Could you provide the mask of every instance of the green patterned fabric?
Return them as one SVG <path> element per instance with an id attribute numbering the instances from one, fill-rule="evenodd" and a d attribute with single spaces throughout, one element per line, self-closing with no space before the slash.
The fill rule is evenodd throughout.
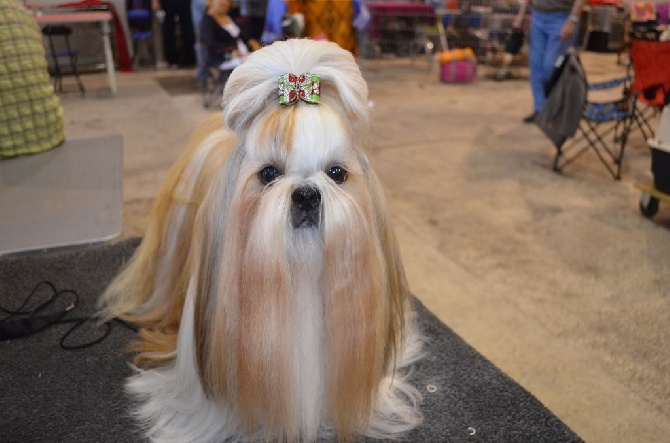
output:
<path id="1" fill-rule="evenodd" d="M 25 154 L 39 153 L 53 148 L 61 144 L 65 138 L 62 107 L 49 80 L 46 57 L 40 29 L 32 14 L 16 0 L 0 0 L 0 160 Z"/>

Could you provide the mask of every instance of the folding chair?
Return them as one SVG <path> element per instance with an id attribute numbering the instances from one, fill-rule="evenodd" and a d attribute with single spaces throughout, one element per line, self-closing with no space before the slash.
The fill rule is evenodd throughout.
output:
<path id="1" fill-rule="evenodd" d="M 632 38 L 630 48 L 631 65 L 634 75 L 634 81 L 631 87 L 631 92 L 637 95 L 638 99 L 634 115 L 635 123 L 640 129 L 647 140 L 655 134 L 648 120 L 659 114 L 665 103 L 665 93 L 670 90 L 670 41 L 657 41 Z"/>
<path id="2" fill-rule="evenodd" d="M 611 90 L 618 87 L 622 89 L 621 97 L 611 101 L 592 101 L 588 96 L 577 129 L 577 134 L 565 147 L 561 144 L 557 145 L 553 166 L 554 171 L 559 172 L 587 151 L 593 151 L 615 180 L 620 180 L 625 148 L 634 118 L 636 102 L 636 95 L 630 92 L 631 76 L 626 76 L 614 79 L 587 85 L 587 93 L 598 91 Z"/>

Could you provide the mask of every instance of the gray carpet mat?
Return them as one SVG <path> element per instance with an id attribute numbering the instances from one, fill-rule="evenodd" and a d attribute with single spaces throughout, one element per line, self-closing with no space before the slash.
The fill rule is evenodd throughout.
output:
<path id="1" fill-rule="evenodd" d="M 56 442 L 128 443 L 144 441 L 128 414 L 130 402 L 123 392 L 123 380 L 132 373 L 122 350 L 136 333 L 116 322 L 110 334 L 100 343 L 83 349 L 67 351 L 58 345 L 71 325 L 51 326 L 29 337 L 0 342 L 0 441 L 5 443 Z M 425 422 L 402 440 L 413 442 L 577 442 L 583 441 L 534 397 L 473 349 L 417 301 L 420 326 L 429 339 L 427 357 L 417 365 L 414 383 L 423 394 Z M 0 306 L 15 311 L 40 281 L 49 281 L 59 290 L 72 289 L 79 295 L 81 303 L 64 318 L 85 317 L 93 314 L 96 299 L 139 243 L 139 239 L 128 239 L 112 245 L 81 247 L 72 250 L 0 259 Z M 66 344 L 75 345 L 91 341 L 100 335 L 100 330 L 80 328 L 67 337 Z M 45 286 L 33 298 L 44 298 Z M 67 294 L 63 294 L 61 303 L 68 304 Z M 434 393 L 427 390 L 428 384 L 435 387 Z"/>

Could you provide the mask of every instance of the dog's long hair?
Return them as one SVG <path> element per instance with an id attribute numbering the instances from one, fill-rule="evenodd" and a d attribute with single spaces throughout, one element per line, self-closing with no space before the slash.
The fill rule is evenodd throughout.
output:
<path id="1" fill-rule="evenodd" d="M 251 55 L 231 76 L 224 91 L 224 123 L 228 129 L 218 128 L 220 116 L 208 119 L 195 132 L 156 199 L 144 238 L 134 257 L 103 294 L 100 303 L 103 318 L 119 317 L 140 326 L 140 339 L 134 346 L 138 374 L 131 378 L 128 389 L 142 402 L 138 414 L 150 436 L 158 441 L 195 441 L 252 440 L 313 441 L 320 433 L 335 432 L 341 441 L 360 433 L 375 437 L 393 437 L 421 423 L 418 392 L 406 382 L 406 374 L 397 372 L 419 358 L 420 338 L 414 326 L 407 285 L 380 185 L 361 148 L 368 131 L 367 87 L 351 54 L 332 43 L 301 40 L 274 43 Z M 321 76 L 321 104 L 278 105 L 277 78 L 286 72 Z M 303 188 L 315 189 L 320 196 L 315 227 L 296 227 L 292 219 L 294 192 Z M 259 176 L 268 165 L 281 175 L 267 184 Z M 346 181 L 336 181 L 327 174 L 333 166 L 345 171 Z"/>

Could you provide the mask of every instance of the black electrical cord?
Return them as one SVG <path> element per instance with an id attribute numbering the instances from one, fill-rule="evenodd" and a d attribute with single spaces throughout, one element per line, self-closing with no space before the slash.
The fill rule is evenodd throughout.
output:
<path id="1" fill-rule="evenodd" d="M 76 350 L 93 346 L 103 341 L 112 331 L 112 321 L 101 323 L 95 317 L 63 318 L 69 313 L 75 309 L 79 303 L 79 296 L 77 292 L 71 289 L 65 289 L 58 291 L 50 281 L 42 281 L 37 284 L 26 298 L 18 309 L 12 311 L 0 305 L 0 310 L 8 315 L 0 320 L 0 341 L 29 337 L 53 325 L 73 324 L 62 337 L 60 341 L 60 348 L 67 350 Z M 80 344 L 68 344 L 67 339 L 77 330 L 89 322 L 98 326 L 104 326 L 104 331 L 101 336 L 93 340 Z M 26 308 L 37 292 L 44 286 L 51 290 L 47 300 L 39 304 L 33 309 L 27 310 Z M 45 309 L 62 299 L 66 294 L 73 298 L 65 308 L 47 313 L 43 313 Z M 136 328 L 118 319 L 113 319 L 118 323 L 136 332 Z"/>

